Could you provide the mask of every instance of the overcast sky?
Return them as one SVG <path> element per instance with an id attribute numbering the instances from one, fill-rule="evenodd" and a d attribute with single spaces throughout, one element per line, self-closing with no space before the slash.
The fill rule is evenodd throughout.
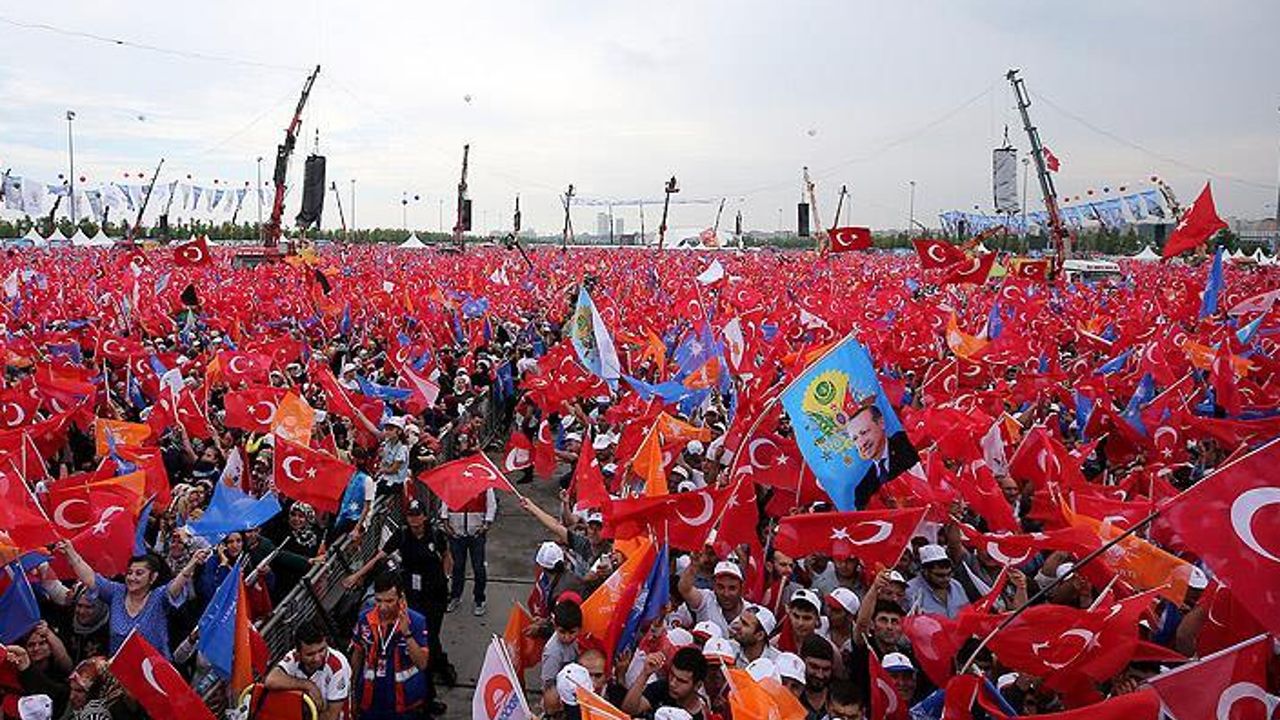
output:
<path id="1" fill-rule="evenodd" d="M 725 225 L 741 209 L 748 228 L 794 226 L 802 165 L 815 169 L 822 220 L 829 225 L 839 184 L 852 190 L 851 222 L 880 228 L 906 226 L 910 181 L 916 181 L 915 216 L 936 227 L 938 211 L 991 207 L 990 153 L 1008 124 L 1010 140 L 1022 150 L 1027 144 L 1004 72 L 1020 67 L 1033 95 L 1032 117 L 1062 164 L 1058 188 L 1066 196 L 1164 177 L 1186 203 L 1212 178 L 1221 213 L 1250 218 L 1274 215 L 1280 144 L 1280 3 L 1264 1 L 890 2 L 417 2 L 305 0 L 182 2 L 76 0 L 56 3 L 7 3 L 0 10 L 0 169 L 51 180 L 66 169 L 66 109 L 75 109 L 77 172 L 96 182 L 150 170 L 161 155 L 167 158 L 165 178 L 240 183 L 254 179 L 256 156 L 264 156 L 264 177 L 310 65 L 324 66 L 304 120 L 303 150 L 310 150 L 315 129 L 346 204 L 355 177 L 358 225 L 399 226 L 403 191 L 423 197 L 409 209 L 411 226 L 435 229 L 440 198 L 452 206 L 463 143 L 472 143 L 471 185 L 477 231 L 508 226 L 513 198 L 519 192 L 526 226 L 553 232 L 561 223 L 557 194 L 571 181 L 583 195 L 605 198 L 659 197 L 666 177 L 678 175 L 684 198 L 727 198 Z M 691 205 L 673 210 L 674 226 L 710 226 L 716 207 Z M 12 24 L 40 24 L 161 48 L 162 52 Z M 594 229 L 595 208 L 582 208 L 573 216 L 579 231 Z M 618 209 L 631 231 L 639 223 L 635 209 Z M 330 195 L 324 224 L 338 224 Z M 646 225 L 655 227 L 659 208 L 646 208 Z"/>

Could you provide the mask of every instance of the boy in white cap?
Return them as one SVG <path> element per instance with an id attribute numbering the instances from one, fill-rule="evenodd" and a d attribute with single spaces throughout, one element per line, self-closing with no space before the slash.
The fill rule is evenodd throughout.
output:
<path id="1" fill-rule="evenodd" d="M 555 674 L 553 682 L 555 693 L 555 698 L 559 703 L 558 707 L 546 703 L 544 698 L 544 709 L 549 713 L 560 711 L 565 720 L 580 720 L 581 714 L 576 693 L 579 688 L 592 689 L 592 685 L 589 671 L 583 666 L 577 663 L 568 663 Z"/>
<path id="2" fill-rule="evenodd" d="M 730 623 L 738 617 L 748 605 L 743 598 L 744 575 L 741 569 L 736 563 L 729 561 L 720 561 L 715 566 L 713 574 L 713 589 L 709 590 L 695 587 L 696 563 L 692 563 L 681 573 L 678 587 L 680 595 L 687 604 L 697 621 L 710 621 L 720 628 L 722 636 L 729 633 Z"/>
<path id="3" fill-rule="evenodd" d="M 943 547 L 935 544 L 927 544 L 920 547 L 919 554 L 921 574 L 908 582 L 906 592 L 907 607 L 918 608 L 920 612 L 955 618 L 963 608 L 970 603 L 962 585 L 953 577 L 952 561 Z"/>

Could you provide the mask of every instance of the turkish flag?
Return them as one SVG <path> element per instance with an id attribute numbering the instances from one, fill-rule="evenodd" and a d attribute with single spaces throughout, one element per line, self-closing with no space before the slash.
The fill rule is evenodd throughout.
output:
<path id="1" fill-rule="evenodd" d="M 978 461 L 966 464 L 962 470 L 962 481 L 957 484 L 960 494 L 975 512 L 984 519 L 992 530 L 1017 533 L 1021 528 L 1010 504 L 1005 498 L 991 470 L 985 462 Z"/>
<path id="2" fill-rule="evenodd" d="M 0 471 L 0 542 L 7 533 L 8 540 L 0 544 L 11 544 L 22 550 L 33 549 L 56 542 L 59 538 L 56 530 L 46 517 L 34 497 L 21 479 L 11 474 Z"/>
<path id="3" fill-rule="evenodd" d="M 441 465 L 418 476 L 418 480 L 428 486 L 444 503 L 450 510 L 457 511 L 488 489 L 503 490 L 514 494 L 516 491 L 499 469 L 482 453 L 476 453 Z"/>
<path id="4" fill-rule="evenodd" d="M 1159 695 L 1170 715 L 1177 720 L 1193 720 L 1199 718 L 1253 718 L 1267 720 L 1275 706 L 1275 699 L 1267 694 L 1267 664 L 1271 657 L 1269 637 L 1264 634 L 1148 680 Z"/>
<path id="5" fill-rule="evenodd" d="M 1067 694 L 1074 688 L 1097 685 L 1114 676 L 1130 662 L 1138 648 L 1138 623 L 1152 608 L 1157 598 L 1154 592 L 1146 592 L 1126 598 L 1090 613 L 1104 612 L 1101 621 L 1091 617 L 1089 624 L 1097 629 L 1074 657 L 1045 680 L 1045 687 Z M 1040 657 L 1047 657 L 1056 651 L 1052 644 Z M 1074 631 L 1069 629 L 1060 640 L 1066 642 L 1066 636 Z"/>
<path id="6" fill-rule="evenodd" d="M 340 507 L 341 499 L 356 468 L 328 454 L 288 440 L 276 433 L 274 443 L 274 481 L 277 490 L 280 494 L 311 505 L 321 512 L 336 512 Z"/>
<path id="7" fill-rule="evenodd" d="M 94 504 L 90 522 L 70 540 L 85 562 L 97 572 L 107 577 L 123 574 L 128 569 L 129 561 L 133 554 L 136 525 L 136 518 L 130 507 L 109 495 L 94 497 L 101 505 Z M 65 580 L 76 576 L 63 556 L 55 556 L 51 563 L 51 568 L 57 577 Z"/>
<path id="8" fill-rule="evenodd" d="M 269 382 L 269 375 L 272 364 L 272 356 L 262 353 L 236 352 L 221 351 L 216 355 L 217 366 L 223 376 L 233 385 L 241 385 L 249 383 L 264 384 Z"/>
<path id="9" fill-rule="evenodd" d="M 1042 151 L 1045 164 L 1048 171 L 1053 172 L 1058 172 L 1060 167 L 1060 161 L 1058 157 L 1051 152 L 1049 148 L 1043 146 Z"/>
<path id="10" fill-rule="evenodd" d="M 1008 468 L 1010 476 L 1023 483 L 1031 482 L 1037 489 L 1056 485 L 1065 488 L 1087 485 L 1077 461 L 1073 459 L 1060 442 L 1050 435 L 1045 426 L 1037 426 L 1026 434 L 1010 459 Z"/>
<path id="11" fill-rule="evenodd" d="M 405 409 L 416 415 L 421 414 L 431 407 L 435 405 L 440 389 L 438 385 L 426 376 L 415 372 L 411 364 L 406 362 L 401 365 L 400 372 L 401 385 L 409 388 L 413 394 L 404 403 Z"/>
<path id="12" fill-rule="evenodd" d="M 866 227 L 838 227 L 830 230 L 828 234 L 829 238 L 829 252 L 834 253 L 866 249 L 872 246 L 871 230 Z"/>
<path id="13" fill-rule="evenodd" d="M 216 720 L 195 691 L 162 654 L 149 644 L 136 630 L 131 632 L 110 661 L 109 671 L 138 703 L 154 718 L 182 718 L 186 720 Z"/>
<path id="14" fill-rule="evenodd" d="M 1113 697 L 1099 703 L 1060 712 L 1040 714 L 1034 716 L 1039 720 L 1159 720 L 1161 716 L 1161 702 L 1155 691 L 1143 687 L 1135 692 Z M 955 677 L 947 686 L 944 716 L 949 720 L 975 720 L 972 708 L 975 703 L 986 713 L 982 717 L 994 720 L 1007 720 L 1021 716 L 1008 714 L 1001 709 L 1000 703 L 985 690 L 980 676 L 967 674 Z"/>
<path id="15" fill-rule="evenodd" d="M 575 466 L 572 482 L 572 488 L 578 507 L 601 509 L 609 502 L 610 498 L 605 486 L 605 481 L 596 456 L 591 436 L 588 434 L 583 441 L 581 450 Z"/>
<path id="16" fill-rule="evenodd" d="M 502 467 L 505 472 L 513 472 L 532 467 L 532 459 L 533 443 L 518 427 L 513 430 L 504 450 Z"/>
<path id="17" fill-rule="evenodd" d="M 1274 581 L 1280 571 L 1280 479 L 1274 471 L 1280 464 L 1280 440 L 1273 440 L 1260 448 L 1224 466 L 1169 502 L 1163 510 L 1163 518 L 1174 530 L 1185 546 L 1198 555 L 1214 574 L 1232 589 L 1232 595 L 1273 633 L 1280 633 L 1280 585 Z"/>
<path id="18" fill-rule="evenodd" d="M 1015 277 L 1027 279 L 1039 282 L 1048 282 L 1050 271 L 1052 266 L 1050 260 L 1044 259 L 1042 260 L 1023 260 L 1015 265 L 1016 270 L 1013 274 Z"/>
<path id="19" fill-rule="evenodd" d="M 991 271 L 996 257 L 996 253 L 987 253 L 970 257 L 962 262 L 949 266 L 948 271 L 939 281 L 939 285 L 958 284 L 975 284 L 980 285 L 985 283 Z"/>
<path id="20" fill-rule="evenodd" d="M 555 454 L 555 446 L 550 424 L 547 420 L 543 420 L 540 424 L 536 439 L 533 444 L 532 455 L 534 471 L 537 476 L 548 479 L 554 472 L 558 464 L 558 460 Z"/>
<path id="21" fill-rule="evenodd" d="M 32 393 L 29 389 L 24 389 L 18 386 L 12 386 L 0 392 L 0 428 L 13 428 L 26 425 L 34 421 L 41 402 L 40 398 Z"/>
<path id="22" fill-rule="evenodd" d="M 1086 678 L 1098 681 L 1119 671 L 1128 661 L 1136 648 L 1138 617 L 1150 608 L 1155 597 L 1154 593 L 1143 593 L 1111 605 L 1088 610 L 1049 604 L 1030 607 L 993 637 L 989 645 L 1002 664 L 1019 671 L 1043 677 L 1053 675 L 1056 689 L 1062 689 L 1072 679 Z"/>
<path id="23" fill-rule="evenodd" d="M 928 270 L 945 268 L 968 260 L 968 256 L 958 247 L 943 240 L 924 238 L 917 238 L 912 241 L 920 261 L 922 269 Z"/>
<path id="24" fill-rule="evenodd" d="M 1214 397 L 1216 404 L 1224 409 L 1229 415 L 1238 416 L 1242 411 L 1243 400 L 1237 384 L 1236 372 L 1232 362 L 1232 355 L 1225 341 L 1215 354 L 1210 373 L 1210 383 L 1214 391 Z"/>
<path id="25" fill-rule="evenodd" d="M 1176 256 L 1187 250 L 1195 248 L 1203 244 L 1218 231 L 1227 228 L 1227 224 L 1217 215 L 1210 185 L 1208 181 L 1200 194 L 1172 232 L 1162 249 L 1162 257 L 1166 259 Z"/>
<path id="26" fill-rule="evenodd" d="M 1196 640 L 1196 654 L 1203 657 L 1265 632 L 1265 629 L 1233 595 L 1231 591 L 1216 580 L 1212 580 L 1197 603 L 1206 609 L 1204 623 Z"/>
<path id="27" fill-rule="evenodd" d="M 176 266 L 183 267 L 188 267 L 205 265 L 211 262 L 210 252 L 205 238 L 202 236 L 193 240 L 175 245 L 173 249 L 173 259 Z"/>
<path id="28" fill-rule="evenodd" d="M 228 392 L 224 398 L 225 417 L 224 423 L 227 427 L 236 428 L 255 433 L 265 433 L 270 432 L 275 414 L 280 402 L 288 392 L 282 388 L 261 387 Z"/>
<path id="29" fill-rule="evenodd" d="M 733 495 L 734 488 L 717 489 L 706 488 L 695 491 L 610 501 L 605 507 L 605 532 L 623 540 L 652 532 L 657 537 L 667 536 L 671 547 L 693 552 L 703 550 L 709 533 L 726 511 L 729 498 Z"/>
<path id="30" fill-rule="evenodd" d="M 821 513 L 789 516 L 780 521 L 774 547 L 795 559 L 817 553 L 839 558 L 856 557 L 868 568 L 875 570 L 881 567 L 894 567 L 927 511 L 924 507 L 906 510 L 881 510 Z"/>

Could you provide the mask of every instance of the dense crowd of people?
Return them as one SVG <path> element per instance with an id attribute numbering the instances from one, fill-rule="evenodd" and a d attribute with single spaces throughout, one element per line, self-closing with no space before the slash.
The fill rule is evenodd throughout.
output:
<path id="1" fill-rule="evenodd" d="M 443 716 L 438 687 L 458 680 L 443 644 L 451 612 L 512 614 L 505 640 L 538 714 L 575 720 L 601 712 L 581 705 L 584 687 L 627 716 L 675 720 L 751 717 L 755 694 L 794 720 L 939 717 L 946 702 L 975 718 L 1044 713 L 1149 697 L 1147 681 L 1167 670 L 1265 633 L 1275 624 L 1189 544 L 1181 527 L 1147 515 L 1279 434 L 1274 373 L 1274 270 L 1211 265 L 1126 266 L 1123 277 L 1084 284 L 997 275 L 976 284 L 951 283 L 912 258 L 860 255 L 556 250 L 521 256 L 493 247 L 457 255 L 346 248 L 249 269 L 218 252 L 194 265 L 172 261 L 167 251 L 12 255 L 4 259 L 7 358 L 0 449 L 4 457 L 0 549 L 8 563 L 0 604 L 0 711 L 5 717 L 130 718 L 148 714 L 136 694 L 116 680 L 110 664 L 132 637 L 142 637 L 200 694 L 226 696 L 244 687 L 200 639 L 229 591 L 256 625 L 336 544 L 392 522 L 390 536 L 341 582 L 349 595 L 328 624 L 293 626 L 291 649 L 272 663 L 255 651 L 248 711 L 266 695 L 306 696 L 322 720 Z M 846 336 L 868 349 L 891 410 L 847 406 L 850 446 L 872 468 L 849 482 L 850 506 L 808 467 L 811 448 L 779 396 Z M 548 536 L 528 553 L 534 590 L 518 608 L 491 608 L 486 590 L 486 539 L 503 528 L 498 507 L 531 516 Z M 421 481 L 445 461 L 487 450 L 481 419 L 465 412 L 480 400 L 511 429 L 499 463 L 511 481 L 451 507 Z M 584 307 L 605 327 L 620 373 L 601 363 L 600 330 L 581 328 Z M 531 483 L 553 483 L 560 505 L 548 508 L 518 491 Z M 1130 539 L 1095 553 L 1130 528 Z M 443 431 L 458 444 L 444 457 Z"/>

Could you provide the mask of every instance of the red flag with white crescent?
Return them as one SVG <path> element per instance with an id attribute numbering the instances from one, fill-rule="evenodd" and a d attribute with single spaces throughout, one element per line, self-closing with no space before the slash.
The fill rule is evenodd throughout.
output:
<path id="1" fill-rule="evenodd" d="M 147 712 L 152 717 L 184 718 L 184 720 L 215 720 L 215 717 L 192 687 L 162 654 L 145 640 L 135 629 L 128 636 L 110 661 L 109 672 Z"/>
<path id="2" fill-rule="evenodd" d="M 894 567 L 926 513 L 924 508 L 904 510 L 881 510 L 819 513 L 786 517 L 780 522 L 775 541 L 775 548 L 792 557 L 804 557 L 818 552 L 836 558 L 857 557 L 867 568 Z"/>
<path id="3" fill-rule="evenodd" d="M 446 463 L 419 475 L 417 479 L 427 485 L 444 503 L 450 510 L 458 510 L 488 489 L 500 490 L 515 493 L 515 489 L 492 461 L 482 453 L 477 453 Z"/>

